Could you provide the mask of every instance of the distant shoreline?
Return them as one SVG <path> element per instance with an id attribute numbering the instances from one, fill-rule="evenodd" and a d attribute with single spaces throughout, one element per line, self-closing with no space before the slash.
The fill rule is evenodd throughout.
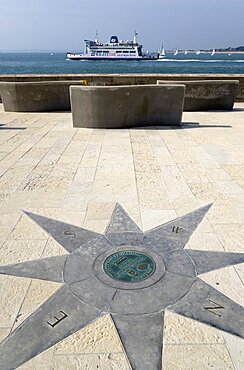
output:
<path id="1" fill-rule="evenodd" d="M 216 51 L 216 54 L 244 54 L 244 52 L 242 51 Z"/>
<path id="2" fill-rule="evenodd" d="M 244 54 L 244 51 L 215 51 L 215 54 Z M 183 54 L 187 51 L 188 54 L 195 54 L 199 51 L 195 50 L 179 50 L 178 52 L 179 54 Z M 212 51 L 200 51 L 200 53 L 201 54 L 212 54 Z M 166 50 L 165 52 L 169 54 L 171 54 L 175 53 L 175 50 Z"/>

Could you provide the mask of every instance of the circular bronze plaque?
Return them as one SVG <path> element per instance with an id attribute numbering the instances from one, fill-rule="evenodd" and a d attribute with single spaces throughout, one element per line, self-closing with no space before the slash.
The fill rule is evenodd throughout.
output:
<path id="1" fill-rule="evenodd" d="M 146 279 L 150 277 L 154 273 L 156 269 L 156 265 L 153 259 L 146 254 L 138 251 L 132 250 L 125 250 L 123 251 L 119 251 L 107 257 L 103 265 L 104 270 L 107 275 L 113 279 L 123 282 L 132 283 L 141 281 Z"/>

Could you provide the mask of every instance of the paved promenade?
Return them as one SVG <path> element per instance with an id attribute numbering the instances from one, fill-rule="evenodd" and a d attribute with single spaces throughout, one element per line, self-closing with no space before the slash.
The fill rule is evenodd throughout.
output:
<path id="1" fill-rule="evenodd" d="M 188 243 L 187 248 L 212 251 L 244 252 L 244 103 L 236 103 L 234 112 L 215 112 L 183 113 L 183 128 L 173 129 L 169 127 L 144 129 L 107 130 L 73 129 L 70 113 L 5 113 L 0 103 L 0 266 L 67 253 L 63 248 L 43 231 L 21 211 L 25 210 L 102 233 L 107 225 L 116 202 L 120 203 L 142 229 L 147 230 L 214 201 L 213 206 Z M 164 370 L 228 370 L 240 370 L 244 368 L 244 340 L 167 311 L 164 330 Z M 130 370 L 119 339 L 110 317 L 106 316 L 61 342 L 19 368 L 23 370 Z M 52 282 L 0 275 L 0 341 L 15 329 L 59 288 L 60 284 Z M 215 271 L 202 275 L 202 279 L 244 307 L 244 264 Z"/>

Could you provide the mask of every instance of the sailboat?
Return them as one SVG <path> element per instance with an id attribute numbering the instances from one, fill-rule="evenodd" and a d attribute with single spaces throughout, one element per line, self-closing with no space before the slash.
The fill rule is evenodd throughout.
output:
<path id="1" fill-rule="evenodd" d="M 187 49 L 184 53 L 186 56 L 188 53 Z"/>
<path id="2" fill-rule="evenodd" d="M 196 52 L 196 55 L 198 55 L 202 52 L 200 50 Z"/>
<path id="3" fill-rule="evenodd" d="M 166 57 L 165 49 L 164 48 L 162 44 L 161 51 L 159 53 L 159 59 L 162 59 Z"/>
<path id="4" fill-rule="evenodd" d="M 215 49 L 213 49 L 211 55 L 212 57 L 215 53 Z"/>
<path id="5" fill-rule="evenodd" d="M 178 49 L 176 49 L 174 53 L 174 55 L 175 57 L 178 53 Z"/>

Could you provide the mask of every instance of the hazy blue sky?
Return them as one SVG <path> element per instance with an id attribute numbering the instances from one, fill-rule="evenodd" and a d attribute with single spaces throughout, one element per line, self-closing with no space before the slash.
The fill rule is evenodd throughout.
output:
<path id="1" fill-rule="evenodd" d="M 156 50 L 163 41 L 166 48 L 191 48 L 195 49 L 244 45 L 244 0 L 87 0 L 0 0 L 0 50 L 43 49 L 72 51 L 83 50 L 83 38 L 93 38 L 97 28 L 101 41 L 107 41 L 112 34 L 116 34 L 122 39 L 132 39 L 135 28 L 139 34 L 139 41 L 143 43 L 145 49 Z"/>

